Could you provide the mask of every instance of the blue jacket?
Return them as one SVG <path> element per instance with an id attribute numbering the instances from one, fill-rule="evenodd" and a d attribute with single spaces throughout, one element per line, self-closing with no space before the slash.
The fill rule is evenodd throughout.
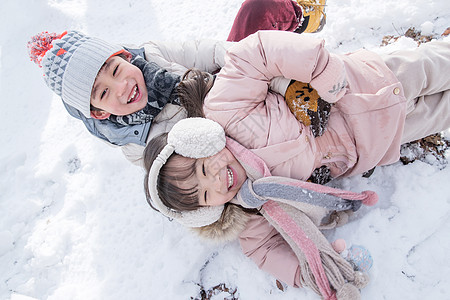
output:
<path id="1" fill-rule="evenodd" d="M 150 130 L 151 122 L 135 125 L 123 125 L 112 122 L 108 119 L 103 120 L 99 120 L 92 118 L 87 118 L 79 111 L 73 107 L 67 104 L 63 101 L 64 106 L 70 115 L 82 121 L 90 133 L 97 137 L 106 141 L 114 145 L 122 146 L 131 143 L 138 144 L 144 146 L 146 145 L 146 140 Z M 143 48 L 137 49 L 131 49 L 127 48 L 125 49 L 135 55 L 139 55 L 145 58 L 144 50 Z"/>

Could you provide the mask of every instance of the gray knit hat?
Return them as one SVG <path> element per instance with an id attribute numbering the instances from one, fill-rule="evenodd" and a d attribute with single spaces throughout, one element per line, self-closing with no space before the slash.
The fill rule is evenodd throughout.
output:
<path id="1" fill-rule="evenodd" d="M 44 79 L 49 87 L 57 94 L 61 97 L 64 102 L 75 108 L 89 118 L 90 116 L 90 103 L 91 93 L 95 79 L 100 69 L 108 58 L 119 53 L 124 50 L 121 46 L 108 43 L 97 38 L 89 37 L 77 31 L 70 31 L 59 35 L 52 33 L 44 32 L 33 37 L 28 44 L 29 54 L 32 61 L 43 67 L 44 71 Z"/>

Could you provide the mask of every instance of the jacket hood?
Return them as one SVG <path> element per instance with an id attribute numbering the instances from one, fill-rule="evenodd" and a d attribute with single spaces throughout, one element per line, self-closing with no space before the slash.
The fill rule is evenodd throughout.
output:
<path id="1" fill-rule="evenodd" d="M 245 228 L 249 218 L 249 215 L 241 207 L 231 204 L 227 204 L 221 216 L 218 221 L 209 225 L 195 228 L 190 228 L 201 237 L 205 239 L 214 241 L 215 242 L 225 242 L 232 241 L 238 238 L 240 234 Z"/>

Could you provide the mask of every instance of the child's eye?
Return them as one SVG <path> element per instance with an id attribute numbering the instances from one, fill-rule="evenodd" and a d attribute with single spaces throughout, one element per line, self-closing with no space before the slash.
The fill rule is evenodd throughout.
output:
<path id="1" fill-rule="evenodd" d="M 205 177 L 206 175 L 205 166 L 204 165 L 204 161 L 202 164 L 202 172 Z"/>
<path id="2" fill-rule="evenodd" d="M 118 69 L 119 65 L 117 65 L 114 70 L 113 73 L 113 75 L 114 77 Z"/>
<path id="3" fill-rule="evenodd" d="M 204 199 L 206 205 L 207 203 L 207 191 L 205 191 L 204 194 Z"/>
<path id="4" fill-rule="evenodd" d="M 106 95 L 107 89 L 103 90 L 100 96 L 100 99 L 104 99 L 102 98 Z"/>

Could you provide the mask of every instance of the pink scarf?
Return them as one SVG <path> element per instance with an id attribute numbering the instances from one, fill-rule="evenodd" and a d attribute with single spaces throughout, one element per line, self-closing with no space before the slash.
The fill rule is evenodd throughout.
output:
<path id="1" fill-rule="evenodd" d="M 301 200 L 292 200 L 290 191 L 292 187 L 299 188 L 295 195 L 301 195 L 310 192 L 314 195 L 321 194 L 327 194 L 331 201 L 359 201 L 367 205 L 374 205 L 378 199 L 377 194 L 371 191 L 365 191 L 361 193 L 355 193 L 312 183 L 282 177 L 272 176 L 265 162 L 259 157 L 232 139 L 228 138 L 226 146 L 243 166 L 249 178 L 236 198 L 241 202 L 247 203 L 250 198 L 255 197 L 255 204 L 259 200 L 264 201 L 261 211 L 263 215 L 280 233 L 290 245 L 299 259 L 302 274 L 301 279 L 302 283 L 309 286 L 317 293 L 326 299 L 356 299 L 360 296 L 358 289 L 367 283 L 368 279 L 355 272 L 348 262 L 335 252 L 318 228 L 324 212 L 323 206 L 314 203 L 314 198 L 308 204 Z M 274 195 L 273 191 L 273 183 L 277 189 Z"/>

